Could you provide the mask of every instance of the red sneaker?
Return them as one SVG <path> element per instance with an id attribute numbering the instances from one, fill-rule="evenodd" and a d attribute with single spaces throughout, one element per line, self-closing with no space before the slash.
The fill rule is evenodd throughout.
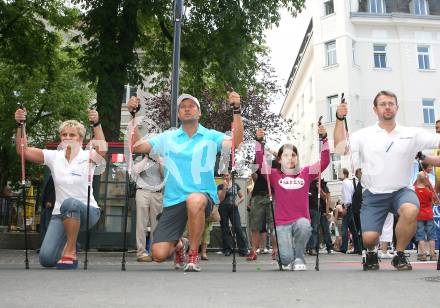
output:
<path id="1" fill-rule="evenodd" d="M 188 248 L 188 240 L 184 238 L 181 238 L 182 247 L 179 248 L 175 250 L 175 256 L 174 265 L 175 269 L 179 269 L 184 268 L 184 267 L 186 264 L 186 258 L 187 260 L 186 252 Z"/>
<path id="2" fill-rule="evenodd" d="M 257 260 L 257 255 L 255 251 L 253 250 L 252 249 L 246 259 L 248 261 L 253 261 Z"/>
<path id="3" fill-rule="evenodd" d="M 198 253 L 197 251 L 193 251 L 191 250 L 188 255 L 188 261 L 184 268 L 184 271 L 187 272 L 200 272 L 201 270 L 201 268 L 199 262 L 199 258 Z"/>

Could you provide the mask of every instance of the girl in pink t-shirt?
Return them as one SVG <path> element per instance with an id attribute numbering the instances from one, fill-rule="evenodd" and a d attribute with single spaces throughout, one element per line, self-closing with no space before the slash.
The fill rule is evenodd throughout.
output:
<path id="1" fill-rule="evenodd" d="M 321 124 L 318 131 L 321 136 L 323 136 L 320 156 L 320 161 L 308 166 L 300 167 L 298 159 L 298 150 L 294 145 L 288 144 L 283 145 L 279 150 L 277 154 L 276 159 L 279 164 L 279 168 L 269 168 L 263 158 L 263 148 L 261 143 L 257 141 L 256 148 L 256 162 L 262 168 L 261 173 L 269 178 L 270 185 L 273 189 L 276 197 L 275 220 L 278 238 L 278 248 L 283 268 L 295 270 L 306 270 L 304 255 L 306 244 L 309 239 L 311 232 L 311 228 L 308 199 L 309 185 L 329 164 L 330 158 L 326 130 Z M 261 141 L 264 137 L 264 129 L 257 129 L 256 138 Z"/>

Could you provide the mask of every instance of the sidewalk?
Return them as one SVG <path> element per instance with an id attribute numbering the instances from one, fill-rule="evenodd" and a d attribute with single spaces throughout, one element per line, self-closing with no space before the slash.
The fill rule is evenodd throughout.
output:
<path id="1" fill-rule="evenodd" d="M 232 273 L 232 257 L 226 257 L 213 253 L 209 254 L 209 261 L 202 261 L 202 273 L 186 273 L 174 270 L 170 261 L 161 264 L 136 262 L 134 253 L 127 254 L 127 271 L 121 272 L 121 253 L 90 252 L 88 271 L 82 270 L 84 254 L 79 255 L 81 269 L 73 271 L 62 271 L 41 268 L 38 263 L 38 255 L 33 251 L 29 252 L 31 270 L 24 270 L 24 251 L 0 250 L 0 307 L 241 307 L 372 307 L 378 306 L 401 307 L 437 307 L 439 303 L 440 272 L 436 271 L 436 262 L 413 262 L 414 270 L 407 272 L 397 272 L 390 264 L 390 260 L 381 261 L 381 270 L 374 272 L 362 272 L 360 256 L 345 255 L 337 253 L 333 255 L 320 254 L 320 272 L 314 270 L 315 257 L 307 257 L 308 272 L 279 272 L 276 263 L 267 255 L 260 255 L 256 262 L 249 262 L 237 255 L 237 271 Z M 411 260 L 416 260 L 413 253 Z"/>

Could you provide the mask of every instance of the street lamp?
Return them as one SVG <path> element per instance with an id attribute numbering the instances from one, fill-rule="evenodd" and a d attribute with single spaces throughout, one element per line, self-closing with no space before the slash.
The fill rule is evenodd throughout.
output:
<path id="1" fill-rule="evenodd" d="M 180 46 L 181 26 L 183 15 L 183 0 L 174 0 L 174 27 L 173 50 L 173 60 L 172 81 L 171 104 L 171 117 L 170 119 L 171 127 L 177 127 L 177 100 L 179 92 L 179 77 L 180 55 Z"/>

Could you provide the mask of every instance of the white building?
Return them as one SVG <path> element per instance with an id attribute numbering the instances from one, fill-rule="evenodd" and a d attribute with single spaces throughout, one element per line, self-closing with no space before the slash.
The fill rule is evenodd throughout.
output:
<path id="1" fill-rule="evenodd" d="M 396 92 L 400 107 L 397 119 L 400 124 L 421 127 L 433 131 L 435 121 L 440 115 L 439 105 L 440 101 L 440 0 L 313 0 L 306 3 L 311 7 L 312 16 L 286 86 L 287 90 L 285 100 L 281 110 L 282 116 L 293 119 L 298 129 L 297 143 L 301 161 L 306 164 L 315 161 L 318 156 L 316 124 L 320 114 L 328 131 L 331 145 L 335 118 L 335 110 L 343 92 L 349 105 L 348 128 L 352 132 L 375 123 L 376 118 L 372 108 L 372 101 L 377 92 L 384 89 Z M 332 154 L 332 162 L 325 174 L 327 180 L 336 180 L 341 166 L 351 169 L 348 157 L 341 158 L 337 155 Z"/>

